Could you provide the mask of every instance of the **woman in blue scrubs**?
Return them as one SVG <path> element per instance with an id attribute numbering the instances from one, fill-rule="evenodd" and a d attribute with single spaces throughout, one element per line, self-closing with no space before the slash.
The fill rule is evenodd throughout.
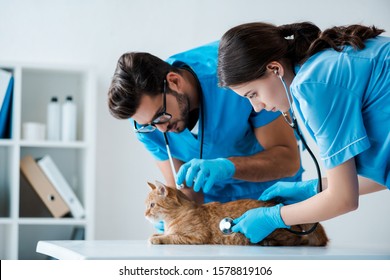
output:
<path id="1" fill-rule="evenodd" d="M 220 85 L 234 90 L 238 95 L 248 98 L 255 110 L 279 111 L 283 113 L 290 113 L 291 104 L 318 146 L 321 159 L 326 170 L 326 179 L 323 179 L 323 192 L 317 193 L 317 180 L 295 183 L 279 182 L 263 193 L 259 199 L 266 200 L 281 196 L 284 203 L 273 207 L 252 209 L 236 220 L 232 231 L 244 233 L 253 243 L 257 243 L 277 228 L 288 228 L 292 225 L 319 222 L 347 213 L 358 208 L 359 195 L 390 188 L 390 38 L 379 36 L 384 30 L 358 25 L 335 27 L 322 31 L 314 24 L 307 22 L 278 26 L 265 23 L 249 23 L 232 28 L 223 35 L 219 48 L 218 72 Z"/>

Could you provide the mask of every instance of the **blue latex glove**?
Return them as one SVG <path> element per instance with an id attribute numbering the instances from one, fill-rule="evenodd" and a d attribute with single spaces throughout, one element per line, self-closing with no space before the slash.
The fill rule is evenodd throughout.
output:
<path id="1" fill-rule="evenodd" d="M 164 233 L 164 221 L 162 220 L 158 222 L 153 224 L 154 227 L 157 231 L 157 233 L 162 233 L 160 234 Z"/>
<path id="2" fill-rule="evenodd" d="M 317 194 L 317 187 L 318 179 L 313 179 L 313 180 L 298 182 L 278 182 L 273 185 L 264 191 L 259 198 L 259 200 L 267 201 L 276 198 L 280 198 L 280 202 L 284 204 L 293 204 L 307 199 Z"/>
<path id="3" fill-rule="evenodd" d="M 280 208 L 284 205 L 279 204 L 271 207 L 263 207 L 251 209 L 246 212 L 240 217 L 234 220 L 233 223 L 235 224 L 232 228 L 232 232 L 239 232 L 245 235 L 249 239 L 251 243 L 257 243 L 261 241 L 278 228 L 290 228 L 290 226 L 285 225 L 285 224 L 281 217 L 280 212 Z"/>
<path id="4" fill-rule="evenodd" d="M 214 183 L 220 181 L 231 178 L 235 172 L 235 167 L 233 163 L 229 160 L 224 158 L 219 158 L 215 159 L 209 160 L 198 159 L 194 159 L 182 165 L 179 170 L 177 176 L 177 184 L 181 185 L 185 179 L 187 187 L 191 187 L 195 181 L 193 188 L 195 192 L 199 192 L 201 188 L 206 193 L 210 190 Z"/>

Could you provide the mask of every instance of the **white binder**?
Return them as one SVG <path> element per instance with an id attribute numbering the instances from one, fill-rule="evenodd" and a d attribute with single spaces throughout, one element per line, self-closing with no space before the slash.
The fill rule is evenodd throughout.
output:
<path id="1" fill-rule="evenodd" d="M 44 172 L 50 182 L 54 185 L 58 192 L 62 197 L 64 201 L 68 204 L 71 213 L 74 218 L 83 218 L 85 215 L 85 210 L 71 187 L 62 174 L 50 156 L 47 155 L 37 161 L 38 164 Z"/>

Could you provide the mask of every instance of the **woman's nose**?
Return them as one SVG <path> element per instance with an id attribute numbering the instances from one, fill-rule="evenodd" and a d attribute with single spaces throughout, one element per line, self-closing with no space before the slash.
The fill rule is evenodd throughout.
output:
<path id="1" fill-rule="evenodd" d="M 256 111 L 254 112 L 259 112 L 265 108 L 265 104 L 259 101 L 254 100 L 252 101 L 251 99 L 251 104 L 253 108 Z"/>

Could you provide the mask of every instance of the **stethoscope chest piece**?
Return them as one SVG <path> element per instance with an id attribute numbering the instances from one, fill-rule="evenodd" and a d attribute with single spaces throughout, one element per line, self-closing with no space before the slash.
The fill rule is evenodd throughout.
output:
<path id="1" fill-rule="evenodd" d="M 219 224 L 219 229 L 220 229 L 222 233 L 227 235 L 233 233 L 232 228 L 234 224 L 233 221 L 233 219 L 229 217 L 226 217 L 222 219 Z"/>

